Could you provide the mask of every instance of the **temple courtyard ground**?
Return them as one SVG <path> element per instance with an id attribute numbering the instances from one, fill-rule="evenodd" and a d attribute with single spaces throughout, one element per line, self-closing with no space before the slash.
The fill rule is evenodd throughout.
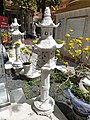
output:
<path id="1" fill-rule="evenodd" d="M 24 92 L 25 98 L 27 101 L 38 96 L 39 94 L 40 96 L 40 77 L 36 79 L 31 79 L 26 77 L 19 74 L 19 71 L 17 72 L 16 73 L 14 69 L 11 69 L 11 71 L 6 70 L 6 76 L 2 76 L 0 80 L 0 82 L 6 82 L 6 86 L 8 89 L 9 93 L 13 91 L 14 90 L 21 88 L 22 88 L 23 92 Z M 72 108 L 71 110 L 72 106 L 71 107 L 70 102 L 68 94 L 66 88 L 64 86 L 60 87 L 58 87 L 59 85 L 59 83 L 54 81 L 50 81 L 50 96 L 54 98 L 53 99 L 55 100 L 55 102 L 58 107 L 58 108 L 56 108 L 55 106 L 56 111 L 55 109 L 56 112 L 55 114 L 57 114 L 58 110 L 58 109 L 59 108 L 59 109 L 60 110 L 58 114 L 59 114 L 60 120 L 64 120 L 68 119 L 69 120 L 73 120 L 72 117 L 73 117 L 72 114 Z M 23 42 L 26 44 L 32 44 L 32 39 L 27 39 Z M 59 62 L 58 65 L 60 65 Z"/>

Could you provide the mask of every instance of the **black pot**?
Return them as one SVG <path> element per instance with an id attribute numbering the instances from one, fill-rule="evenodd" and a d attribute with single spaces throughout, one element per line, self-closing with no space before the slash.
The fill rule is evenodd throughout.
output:
<path id="1" fill-rule="evenodd" d="M 23 63 L 23 65 L 30 65 L 32 63 L 28 62 L 24 62 L 26 63 Z"/>

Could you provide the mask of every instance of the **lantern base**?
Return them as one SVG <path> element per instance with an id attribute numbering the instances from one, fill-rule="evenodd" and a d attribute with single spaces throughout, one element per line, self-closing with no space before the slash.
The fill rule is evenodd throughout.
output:
<path id="1" fill-rule="evenodd" d="M 21 62 L 19 61 L 14 61 L 13 63 L 13 67 L 23 67 Z"/>
<path id="2" fill-rule="evenodd" d="M 39 98 L 38 96 L 34 102 L 34 104 L 33 108 L 37 114 L 42 115 L 50 115 L 54 110 L 54 108 L 55 102 L 53 98 L 49 96 L 49 98 L 44 101 L 41 101 L 40 99 L 40 95 Z"/>

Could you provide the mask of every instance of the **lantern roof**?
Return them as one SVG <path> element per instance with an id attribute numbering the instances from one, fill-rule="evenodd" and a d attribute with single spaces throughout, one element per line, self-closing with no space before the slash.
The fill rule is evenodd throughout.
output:
<path id="1" fill-rule="evenodd" d="M 55 40 L 53 39 L 52 34 L 50 37 L 49 35 L 46 39 L 42 40 L 44 39 L 39 40 L 38 44 L 35 45 L 36 47 L 44 50 L 45 48 L 45 50 L 48 49 L 49 50 L 54 48 L 57 49 L 55 48 L 60 48 L 64 45 L 62 44 L 57 44 Z"/>
<path id="2" fill-rule="evenodd" d="M 47 6 L 44 13 L 44 17 L 41 23 L 39 21 L 39 24 L 36 23 L 36 26 L 39 27 L 58 27 L 59 26 L 59 22 L 57 25 L 54 24 L 51 17 L 50 8 L 48 7 Z"/>
<path id="3" fill-rule="evenodd" d="M 13 32 L 12 31 L 12 35 L 24 35 L 24 33 L 21 33 L 18 29 Z"/>

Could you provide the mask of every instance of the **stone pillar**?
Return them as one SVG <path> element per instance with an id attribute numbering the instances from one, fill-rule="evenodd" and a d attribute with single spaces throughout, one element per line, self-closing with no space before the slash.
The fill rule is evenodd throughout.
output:
<path id="1" fill-rule="evenodd" d="M 33 17 L 32 30 L 32 36 L 35 37 L 36 37 L 36 28 L 35 21 L 36 23 L 35 17 Z"/>
<path id="2" fill-rule="evenodd" d="M 42 72 L 41 77 L 41 90 L 40 88 L 41 92 L 40 90 L 41 94 L 41 101 L 45 101 L 49 98 L 49 94 L 50 82 L 50 70 L 44 67 L 42 67 L 41 74 Z"/>
<path id="3" fill-rule="evenodd" d="M 37 114 L 44 115 L 50 115 L 54 110 L 54 108 L 55 102 L 53 98 L 49 96 L 50 81 L 50 68 L 44 67 L 43 66 L 41 72 L 42 70 L 41 78 L 41 86 L 40 91 L 41 93 L 39 97 L 38 96 L 34 102 L 34 106 L 33 107 Z"/>
<path id="4" fill-rule="evenodd" d="M 17 47 L 15 48 L 16 52 L 16 61 L 18 61 L 20 54 L 20 47 Z"/>
<path id="5" fill-rule="evenodd" d="M 30 34 L 30 14 L 28 14 L 28 34 Z"/>

